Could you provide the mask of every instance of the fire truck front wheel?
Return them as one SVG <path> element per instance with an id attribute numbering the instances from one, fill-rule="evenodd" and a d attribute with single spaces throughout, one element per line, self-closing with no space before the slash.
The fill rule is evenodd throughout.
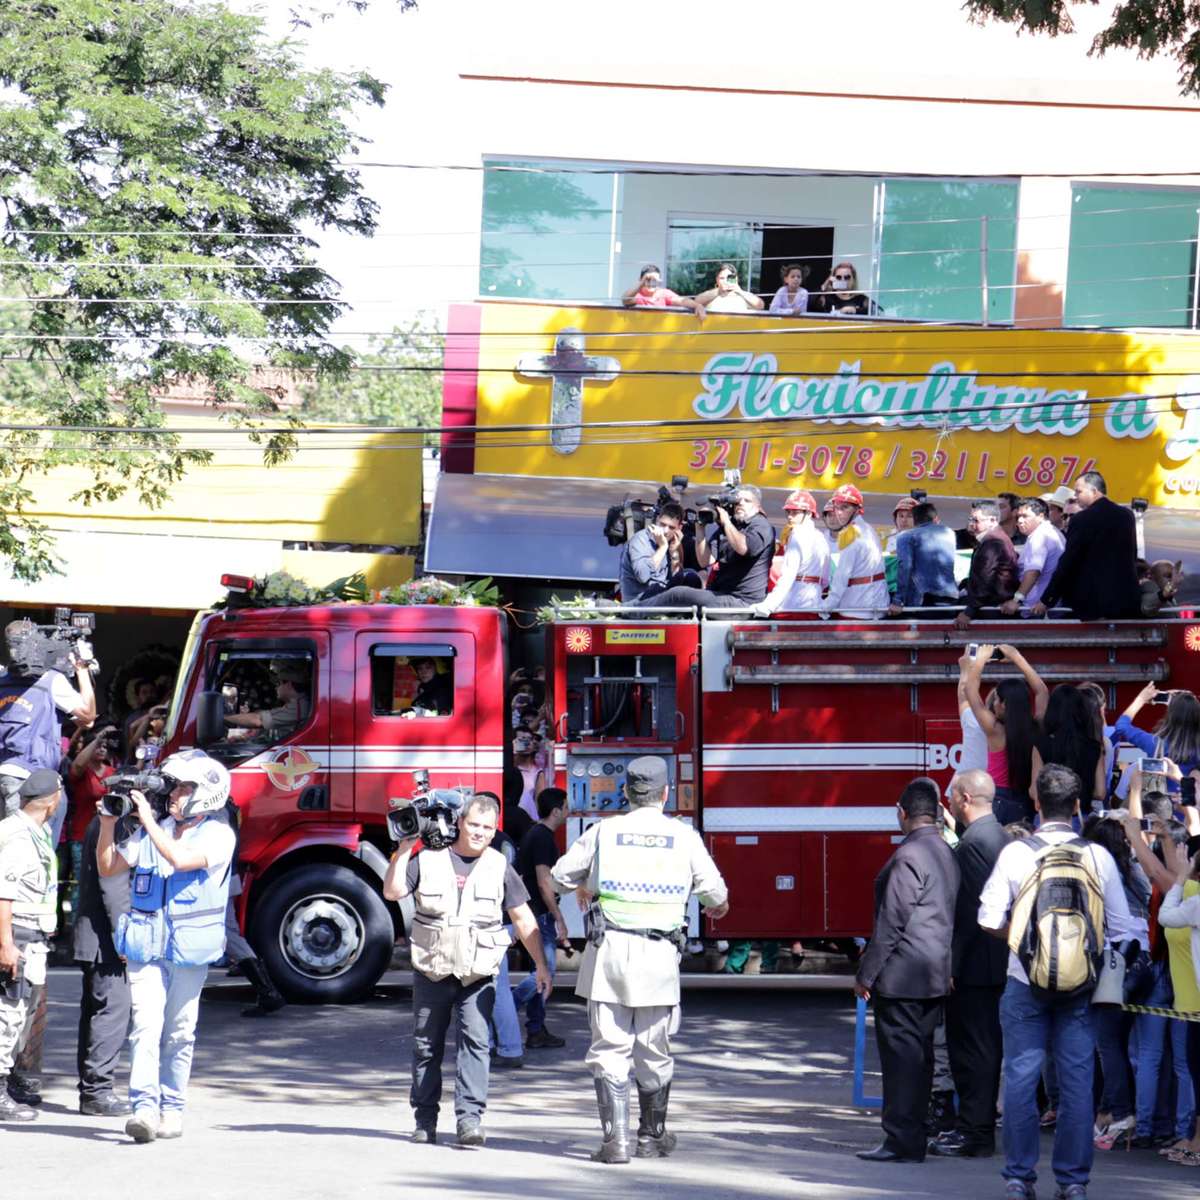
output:
<path id="1" fill-rule="evenodd" d="M 339 865 L 317 863 L 293 870 L 272 883 L 254 913 L 252 938 L 280 990 L 292 1001 L 311 1003 L 346 1003 L 367 997 L 390 963 L 395 937 L 393 921 L 381 896 L 353 870 Z"/>

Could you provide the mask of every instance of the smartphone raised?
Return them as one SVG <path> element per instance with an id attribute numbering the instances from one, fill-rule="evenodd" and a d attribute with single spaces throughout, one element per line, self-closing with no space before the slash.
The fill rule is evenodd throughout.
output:
<path id="1" fill-rule="evenodd" d="M 1151 774 L 1166 775 L 1166 763 L 1164 759 L 1160 758 L 1146 758 L 1139 759 L 1139 768 L 1143 775 Z"/>

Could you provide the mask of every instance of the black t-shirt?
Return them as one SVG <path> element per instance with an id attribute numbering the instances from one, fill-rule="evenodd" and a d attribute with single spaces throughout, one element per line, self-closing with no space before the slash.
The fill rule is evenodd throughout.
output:
<path id="1" fill-rule="evenodd" d="M 449 715 L 452 711 L 452 687 L 449 678 L 444 675 L 436 675 L 430 680 L 420 684 L 413 700 L 414 708 L 424 709 L 440 715 Z"/>
<path id="2" fill-rule="evenodd" d="M 533 824 L 520 843 L 517 861 L 517 870 L 530 896 L 530 907 L 536 917 L 548 912 L 548 908 L 541 894 L 537 878 L 537 868 L 540 864 L 551 868 L 558 861 L 559 853 L 554 835 L 547 826 L 540 822 Z"/>
<path id="3" fill-rule="evenodd" d="M 530 897 L 520 877 L 510 864 L 505 871 L 503 906 L 506 911 L 529 902 Z M 448 850 L 458 885 L 460 897 L 467 878 L 478 861 L 478 857 L 470 858 L 461 856 L 452 849 Z M 419 853 L 410 859 L 406 875 L 406 888 L 411 893 L 416 892 L 420 875 Z"/>
<path id="4" fill-rule="evenodd" d="M 719 565 L 710 589 L 713 593 L 733 596 L 747 605 L 757 604 L 765 598 L 776 541 L 774 528 L 762 512 L 755 514 L 742 530 L 747 542 L 747 552 L 744 556 L 736 553 L 726 537 L 720 531 L 714 538 L 713 551 Z"/>
<path id="5" fill-rule="evenodd" d="M 863 293 L 853 293 L 844 296 L 832 291 L 820 291 L 809 294 L 808 312 L 826 314 L 849 313 L 856 315 L 868 315 L 881 310 Z"/>
<path id="6" fill-rule="evenodd" d="M 512 839 L 519 846 L 525 835 L 535 822 L 531 816 L 516 803 L 507 806 L 504 815 L 504 829 Z"/>

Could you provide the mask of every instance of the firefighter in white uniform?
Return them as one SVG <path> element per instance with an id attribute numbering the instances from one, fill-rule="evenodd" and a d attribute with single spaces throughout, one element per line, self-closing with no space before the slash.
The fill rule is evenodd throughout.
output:
<path id="1" fill-rule="evenodd" d="M 783 506 L 787 522 L 787 538 L 782 570 L 774 588 L 763 601 L 753 607 L 757 616 L 769 616 L 778 611 L 803 611 L 816 612 L 820 605 L 822 589 L 829 584 L 830 564 L 829 543 L 823 531 L 816 526 L 817 505 L 810 492 L 798 488 L 788 496 Z"/>
<path id="2" fill-rule="evenodd" d="M 56 928 L 57 862 L 49 824 L 61 800 L 61 779 L 55 771 L 38 768 L 25 779 L 18 790 L 20 810 L 0 823 L 0 1082 L 8 1076 L 26 1024 L 29 992 L 34 986 L 45 983 L 49 937 Z M 0 1120 L 29 1121 L 37 1118 L 36 1110 L 14 1102 L 0 1086 Z"/>
<path id="3" fill-rule="evenodd" d="M 826 597 L 821 604 L 821 614 L 828 616 L 835 612 L 852 619 L 877 619 L 885 615 L 889 602 L 883 555 L 877 535 L 862 515 L 864 504 L 860 490 L 852 484 L 844 484 L 833 493 L 826 514 L 826 523 L 834 537 L 838 558 Z"/>
<path id="4" fill-rule="evenodd" d="M 679 957 L 685 935 L 686 907 L 692 892 L 715 920 L 727 915 L 727 887 L 697 832 L 682 821 L 665 816 L 662 810 L 668 795 L 667 763 L 659 757 L 647 756 L 633 760 L 627 767 L 625 790 L 632 810 L 594 824 L 568 849 L 551 871 L 558 892 L 582 888 L 593 900 L 588 913 L 589 935 L 575 991 L 587 1000 L 592 1041 L 586 1060 L 593 1071 L 604 1139 L 593 1159 L 609 1163 L 629 1162 L 629 1075 L 632 1062 L 641 1109 L 637 1146 L 637 1157 L 667 1156 L 675 1146 L 675 1137 L 665 1127 L 673 1067 L 669 1039 L 679 1020 Z"/>

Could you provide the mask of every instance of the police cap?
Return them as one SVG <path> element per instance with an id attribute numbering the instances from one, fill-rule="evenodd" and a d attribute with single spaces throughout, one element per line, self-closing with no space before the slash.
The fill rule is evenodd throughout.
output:
<path id="1" fill-rule="evenodd" d="M 668 783 L 668 772 L 665 760 L 656 756 L 644 756 L 633 760 L 627 765 L 625 791 L 631 797 L 659 799 Z"/>
<path id="2" fill-rule="evenodd" d="M 33 771 L 21 784 L 19 790 L 19 797 L 24 800 L 38 799 L 51 796 L 58 792 L 62 785 L 61 776 L 56 772 L 47 768 L 43 768 Z"/>

